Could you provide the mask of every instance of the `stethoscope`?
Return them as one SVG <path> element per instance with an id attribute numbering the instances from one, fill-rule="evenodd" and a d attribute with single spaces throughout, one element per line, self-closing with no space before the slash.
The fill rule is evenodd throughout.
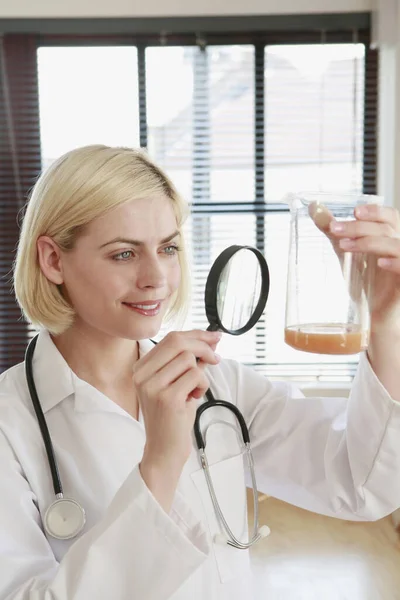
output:
<path id="1" fill-rule="evenodd" d="M 223 532 L 214 537 L 216 543 L 226 543 L 238 549 L 247 549 L 262 538 L 268 536 L 271 530 L 266 526 L 259 527 L 257 486 L 251 449 L 249 432 L 243 416 L 237 407 L 232 403 L 214 398 L 213 392 L 209 388 L 206 393 L 207 401 L 200 405 L 197 410 L 194 425 L 194 434 L 201 464 L 213 505 Z M 205 294 L 206 315 L 210 324 L 208 330 L 220 330 L 233 335 L 239 335 L 246 332 L 254 326 L 261 316 L 267 300 L 269 291 L 269 273 L 267 264 L 262 254 L 254 247 L 234 245 L 224 250 L 215 261 L 207 279 Z M 216 495 L 210 472 L 205 450 L 206 446 L 200 427 L 201 418 L 205 411 L 214 407 L 222 407 L 233 412 L 240 428 L 252 482 L 254 509 L 254 524 L 253 533 L 248 542 L 242 542 L 236 538 L 224 516 Z M 30 341 L 25 354 L 25 374 L 30 395 L 44 443 L 52 480 L 55 498 L 45 512 L 43 522 L 45 533 L 58 540 L 67 540 L 75 538 L 83 531 L 86 521 L 85 509 L 75 500 L 64 496 L 60 474 L 51 438 L 37 392 L 33 374 L 33 358 L 38 336 Z"/>

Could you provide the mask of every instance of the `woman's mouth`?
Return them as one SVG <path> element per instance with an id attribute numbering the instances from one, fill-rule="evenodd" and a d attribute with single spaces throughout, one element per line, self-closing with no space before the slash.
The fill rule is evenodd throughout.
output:
<path id="1" fill-rule="evenodd" d="M 160 310 L 162 301 L 153 301 L 155 302 L 137 303 L 123 303 L 128 309 L 132 310 L 141 315 L 150 317 L 159 315 Z"/>

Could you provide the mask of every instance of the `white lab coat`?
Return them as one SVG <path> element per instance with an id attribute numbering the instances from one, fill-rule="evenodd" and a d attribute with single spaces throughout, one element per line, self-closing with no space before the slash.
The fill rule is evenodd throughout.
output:
<path id="1" fill-rule="evenodd" d="M 40 333 L 33 364 L 35 380 L 59 464 L 65 495 L 79 501 L 86 510 L 87 522 L 84 532 L 76 540 L 59 541 L 45 536 L 41 519 L 54 497 L 44 446 L 28 392 L 22 363 L 0 377 L 0 600 L 246 600 L 252 597 L 248 552 L 213 542 L 219 528 L 195 449 L 185 466 L 170 514 L 165 513 L 145 485 L 138 469 L 145 442 L 143 419 L 135 420 L 121 408 L 71 371 L 46 332 Z M 304 508 L 345 519 L 364 520 L 381 518 L 400 506 L 400 404 L 393 401 L 375 376 L 366 357 L 362 356 L 350 399 L 294 397 L 291 386 L 272 383 L 257 373 L 233 361 L 225 361 L 207 370 L 215 396 L 235 403 L 244 415 L 250 431 L 259 490 Z M 206 436 L 208 457 L 217 494 L 229 524 L 236 534 L 246 539 L 245 477 L 238 438 L 230 412 L 218 407 L 204 413 L 202 429 Z M 148 340 L 140 343 L 141 356 L 153 346 Z"/>

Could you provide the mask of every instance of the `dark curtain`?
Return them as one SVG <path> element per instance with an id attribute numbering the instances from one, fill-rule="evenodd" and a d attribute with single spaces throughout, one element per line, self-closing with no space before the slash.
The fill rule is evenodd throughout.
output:
<path id="1" fill-rule="evenodd" d="M 12 285 L 12 270 L 19 233 L 19 224 L 28 193 L 40 171 L 41 165 L 37 63 L 37 44 L 36 37 L 31 35 L 10 35 L 0 37 L 0 372 L 23 360 L 24 352 L 28 338 L 28 326 L 21 317 L 21 313 L 15 300 Z"/>

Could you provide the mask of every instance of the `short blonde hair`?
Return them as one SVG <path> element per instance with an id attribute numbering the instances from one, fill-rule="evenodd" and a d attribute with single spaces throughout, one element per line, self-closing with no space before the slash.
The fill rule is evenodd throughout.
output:
<path id="1" fill-rule="evenodd" d="M 60 334 L 69 328 L 73 322 L 75 314 L 73 308 L 64 297 L 59 287 L 47 279 L 40 268 L 37 249 L 37 239 L 43 235 L 51 237 L 62 250 L 67 251 L 73 248 L 78 236 L 93 219 L 128 201 L 163 194 L 170 198 L 176 216 L 179 232 L 188 213 L 188 206 L 166 174 L 152 161 L 144 151 L 123 147 L 110 147 L 103 145 L 92 145 L 70 151 L 51 164 L 41 175 L 32 190 L 22 225 L 14 269 L 14 287 L 16 297 L 26 319 L 38 328 L 43 327 L 54 334 Z M 189 296 L 189 272 L 183 238 L 180 244 L 179 258 L 181 269 L 181 283 L 172 300 L 166 320 L 186 313 Z"/>

